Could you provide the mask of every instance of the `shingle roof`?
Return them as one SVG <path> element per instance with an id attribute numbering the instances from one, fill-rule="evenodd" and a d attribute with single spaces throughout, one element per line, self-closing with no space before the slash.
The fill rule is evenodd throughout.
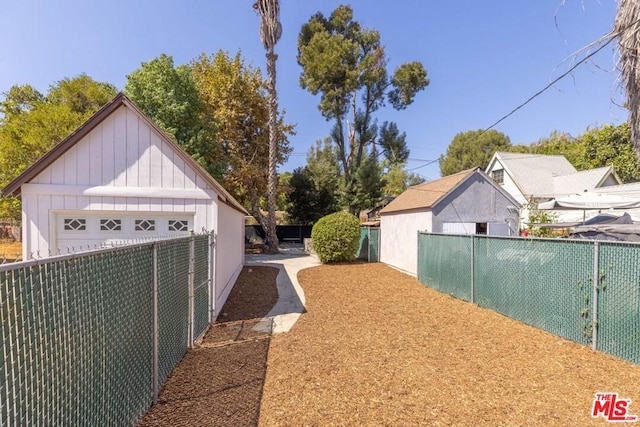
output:
<path id="1" fill-rule="evenodd" d="M 524 153 L 519 153 L 497 152 L 496 155 L 503 165 L 526 196 L 543 195 L 549 195 L 554 194 L 554 177 L 575 174 L 577 171 L 565 157 L 560 155 L 540 155 Z"/>
<path id="2" fill-rule="evenodd" d="M 410 187 L 404 192 L 397 197 L 380 211 L 381 214 L 408 210 L 412 209 L 431 208 L 448 193 L 459 185 L 463 181 L 475 172 L 475 168 L 456 173 L 436 180 Z"/>

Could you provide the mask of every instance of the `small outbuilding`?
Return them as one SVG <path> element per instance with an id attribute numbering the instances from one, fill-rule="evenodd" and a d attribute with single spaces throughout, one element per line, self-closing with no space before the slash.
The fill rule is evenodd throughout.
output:
<path id="1" fill-rule="evenodd" d="M 417 231 L 437 233 L 462 234 L 518 235 L 519 211 L 519 202 L 479 169 L 470 169 L 429 182 L 417 185 L 409 188 L 380 211 L 380 261 L 414 275 L 417 271 Z"/>
<path id="2" fill-rule="evenodd" d="M 192 232 L 215 232 L 217 248 L 214 262 L 217 298 L 225 299 L 244 263 L 244 221 L 248 212 L 189 155 L 146 116 L 123 94 L 118 94 L 114 99 L 98 111 L 74 132 L 48 152 L 3 189 L 2 195 L 22 196 L 22 236 L 24 260 L 125 241 L 184 236 Z"/>

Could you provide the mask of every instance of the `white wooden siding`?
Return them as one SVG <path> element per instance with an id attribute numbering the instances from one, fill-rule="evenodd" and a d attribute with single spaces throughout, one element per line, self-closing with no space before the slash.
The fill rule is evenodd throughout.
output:
<path id="1" fill-rule="evenodd" d="M 417 272 L 417 231 L 432 231 L 432 211 L 416 211 L 414 212 L 400 212 L 396 214 L 385 214 L 381 215 L 380 235 L 380 261 L 409 273 L 415 276 Z"/>
<path id="2" fill-rule="evenodd" d="M 507 170 L 506 170 L 498 159 L 496 159 L 491 168 L 492 169 L 486 171 L 487 175 L 492 178 L 492 172 L 498 170 L 504 170 L 504 174 L 503 183 L 499 185 L 508 193 L 512 196 L 522 205 L 526 204 L 527 200 L 518 187 Z"/>
<path id="3" fill-rule="evenodd" d="M 215 306 L 215 312 L 216 316 L 220 314 L 220 310 L 227 298 L 239 274 L 244 262 L 244 215 L 224 204 L 219 204 L 219 226 L 217 230 L 216 247 L 216 268 L 215 275 L 216 279 Z"/>
<path id="4" fill-rule="evenodd" d="M 178 213 L 194 215 L 194 231 L 211 230 L 218 226 L 217 209 L 218 202 L 216 193 L 164 138 L 134 111 L 123 105 L 93 129 L 81 140 L 45 169 L 22 189 L 23 210 L 28 220 L 23 230 L 23 257 L 28 260 L 39 251 L 41 256 L 47 256 L 50 249 L 48 242 L 55 242 L 55 220 L 53 211 L 100 211 Z"/>

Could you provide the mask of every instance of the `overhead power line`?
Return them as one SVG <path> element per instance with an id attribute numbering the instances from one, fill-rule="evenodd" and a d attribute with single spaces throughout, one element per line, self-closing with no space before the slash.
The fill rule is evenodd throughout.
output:
<path id="1" fill-rule="evenodd" d="M 594 51 L 590 53 L 571 67 L 571 68 L 537 92 L 521 104 L 502 117 L 483 131 L 485 132 L 491 129 L 509 117 L 550 88 L 562 79 L 573 72 L 576 68 L 584 63 L 612 42 L 616 36 L 612 34 L 608 34 L 608 40 Z"/>

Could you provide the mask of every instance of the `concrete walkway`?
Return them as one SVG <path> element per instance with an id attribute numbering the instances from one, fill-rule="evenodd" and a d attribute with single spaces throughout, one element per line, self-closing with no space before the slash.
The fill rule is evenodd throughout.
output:
<path id="1" fill-rule="evenodd" d="M 281 253 L 276 255 L 254 254 L 245 255 L 245 266 L 272 266 L 280 269 L 276 282 L 279 296 L 276 304 L 261 322 L 252 329 L 262 332 L 279 333 L 287 332 L 291 329 L 305 309 L 305 299 L 304 292 L 297 280 L 297 275 L 300 270 L 319 265 L 319 260 L 315 257 L 304 252 L 302 246 L 288 246 L 279 248 Z"/>

